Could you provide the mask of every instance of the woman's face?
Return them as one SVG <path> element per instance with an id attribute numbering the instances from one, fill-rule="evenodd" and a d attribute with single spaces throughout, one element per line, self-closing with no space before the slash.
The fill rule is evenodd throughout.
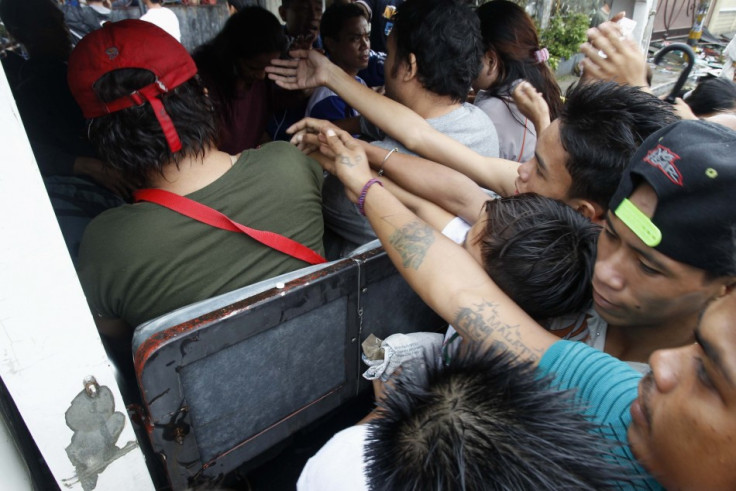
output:
<path id="1" fill-rule="evenodd" d="M 250 87 L 256 80 L 264 80 L 266 76 L 265 68 L 269 65 L 272 59 L 279 58 L 280 54 L 279 52 L 269 52 L 256 55 L 252 57 L 238 60 L 237 65 L 238 74 L 241 80 L 244 84 L 246 88 Z"/>

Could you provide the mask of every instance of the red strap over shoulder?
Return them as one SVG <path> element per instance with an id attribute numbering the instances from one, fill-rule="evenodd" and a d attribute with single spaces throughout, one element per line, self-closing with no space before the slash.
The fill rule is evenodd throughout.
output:
<path id="1" fill-rule="evenodd" d="M 189 217 L 214 227 L 230 231 L 243 233 L 257 241 L 273 249 L 311 264 L 318 264 L 326 262 L 325 258 L 309 248 L 293 240 L 273 232 L 257 230 L 235 222 L 225 215 L 207 206 L 180 195 L 159 189 L 141 189 L 134 193 L 134 201 L 147 201 L 161 205 Z"/>

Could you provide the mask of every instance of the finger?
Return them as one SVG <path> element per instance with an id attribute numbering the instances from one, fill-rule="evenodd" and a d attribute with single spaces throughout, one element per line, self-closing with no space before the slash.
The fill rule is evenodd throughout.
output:
<path id="1" fill-rule="evenodd" d="M 583 72 L 585 80 L 595 79 L 600 80 L 606 80 L 608 77 L 607 72 L 603 70 L 594 62 L 590 58 L 585 58 L 580 62 Z"/>
<path id="2" fill-rule="evenodd" d="M 326 156 L 327 157 L 334 160 L 337 156 L 338 155 L 334 152 L 333 152 L 329 145 L 325 143 L 321 143 L 319 147 L 320 152 Z"/>
<path id="3" fill-rule="evenodd" d="M 266 72 L 272 71 L 281 70 L 293 70 L 297 68 L 300 60 L 298 59 L 287 59 L 275 58 L 270 61 L 271 64 L 265 67 Z"/>
<path id="4" fill-rule="evenodd" d="M 340 154 L 345 152 L 345 147 L 342 141 L 336 132 L 331 128 L 327 128 L 323 133 L 326 139 L 326 143 L 335 154 Z"/>
<path id="5" fill-rule="evenodd" d="M 615 15 L 610 18 L 610 22 L 617 22 L 626 16 L 626 12 L 624 11 L 622 11 L 615 14 Z"/>
<path id="6" fill-rule="evenodd" d="M 619 24 L 613 23 L 607 23 L 602 25 L 600 30 L 604 34 L 606 39 L 615 50 L 619 52 L 623 50 L 626 50 L 627 46 L 624 42 L 625 39 L 623 35 L 623 32 Z"/>
<path id="7" fill-rule="evenodd" d="M 319 136 L 320 135 L 308 133 L 303 135 L 302 142 L 306 145 L 319 146 L 321 143 Z"/>
<path id="8" fill-rule="evenodd" d="M 280 78 L 282 77 L 277 75 L 271 74 L 268 75 L 270 81 L 271 80 L 278 86 L 284 89 L 291 90 L 299 90 L 300 88 L 297 82 L 295 82 L 293 78 Z"/>
<path id="9" fill-rule="evenodd" d="M 601 56 L 600 51 L 602 51 L 598 49 L 590 43 L 585 43 L 580 46 L 580 52 L 585 55 L 585 59 L 583 61 L 587 60 L 586 67 L 589 65 L 594 65 L 598 67 L 602 67 L 607 65 L 609 63 L 607 59 Z"/>
<path id="10" fill-rule="evenodd" d="M 313 118 L 304 118 L 290 126 L 286 131 L 287 135 L 298 131 L 304 131 L 317 133 L 329 125 L 329 122 L 324 120 Z"/>

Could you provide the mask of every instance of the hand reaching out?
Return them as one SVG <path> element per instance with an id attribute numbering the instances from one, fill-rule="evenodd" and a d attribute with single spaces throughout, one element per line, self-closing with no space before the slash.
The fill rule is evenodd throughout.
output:
<path id="1" fill-rule="evenodd" d="M 588 42 L 581 45 L 580 51 L 587 57 L 581 62 L 584 79 L 610 80 L 629 85 L 647 88 L 647 66 L 645 57 L 634 40 L 627 38 L 622 38 L 620 27 L 614 22 L 609 21 L 588 30 Z"/>
<path id="2" fill-rule="evenodd" d="M 336 175 L 344 185 L 348 197 L 353 203 L 357 203 L 363 187 L 372 177 L 365 152 L 356 140 L 347 132 L 328 128 L 322 134 L 326 140 L 326 144 L 334 154 L 335 158 L 331 169 L 325 169 Z"/>
<path id="3" fill-rule="evenodd" d="M 289 90 L 306 89 L 327 85 L 329 78 L 330 68 L 334 66 L 325 56 L 314 49 L 308 50 L 294 50 L 289 53 L 292 59 L 271 59 L 271 66 L 266 67 L 267 76 L 281 87 Z"/>
<path id="4" fill-rule="evenodd" d="M 320 134 L 328 129 L 338 132 L 339 128 L 329 121 L 312 118 L 305 118 L 290 126 L 286 131 L 287 134 L 292 134 L 293 136 L 289 142 L 295 145 L 305 154 L 309 154 L 315 151 L 319 150 L 325 155 L 334 159 L 334 155 L 324 139 L 320 139 Z"/>
<path id="5" fill-rule="evenodd" d="M 523 81 L 512 91 L 512 96 L 521 113 L 533 123 L 538 136 L 550 123 L 550 118 L 548 105 L 540 93 L 527 81 Z"/>

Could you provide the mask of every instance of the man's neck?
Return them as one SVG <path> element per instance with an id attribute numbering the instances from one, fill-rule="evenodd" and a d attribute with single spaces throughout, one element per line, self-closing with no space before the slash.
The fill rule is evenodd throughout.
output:
<path id="1" fill-rule="evenodd" d="M 648 362 L 649 358 L 653 351 L 660 349 L 680 347 L 695 342 L 694 329 L 697 323 L 696 315 L 675 323 L 666 323 L 666 325 L 650 326 L 620 326 L 608 325 L 604 351 L 609 354 L 623 361 Z"/>
<path id="2" fill-rule="evenodd" d="M 230 169 L 236 158 L 213 148 L 205 151 L 204 158 L 197 156 L 184 158 L 178 165 L 173 162 L 164 165 L 161 173 L 153 173 L 149 180 L 149 187 L 158 188 L 181 195 L 189 194 L 207 186 L 218 179 Z"/>
<path id="3" fill-rule="evenodd" d="M 416 90 L 408 91 L 410 95 L 403 103 L 408 107 L 425 119 L 431 119 L 443 116 L 461 107 L 461 103 L 456 102 L 451 98 L 447 96 L 441 96 L 422 88 Z"/>

